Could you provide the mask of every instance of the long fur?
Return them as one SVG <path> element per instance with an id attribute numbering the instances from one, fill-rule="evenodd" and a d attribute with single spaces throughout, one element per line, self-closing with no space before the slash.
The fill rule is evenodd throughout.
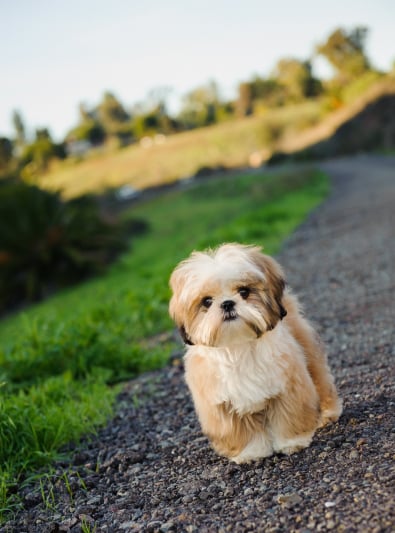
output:
<path id="1" fill-rule="evenodd" d="M 290 454 L 309 445 L 317 428 L 331 421 L 337 420 L 341 413 L 341 406 L 328 365 L 323 345 L 313 328 L 303 315 L 297 299 L 285 286 L 284 275 L 280 266 L 274 259 L 262 253 L 259 247 L 234 244 L 225 244 L 215 250 L 196 252 L 177 266 L 170 279 L 173 295 L 168 308 L 188 346 L 185 358 L 186 378 L 203 431 L 208 436 L 217 452 L 239 463 L 269 456 L 274 452 Z"/>

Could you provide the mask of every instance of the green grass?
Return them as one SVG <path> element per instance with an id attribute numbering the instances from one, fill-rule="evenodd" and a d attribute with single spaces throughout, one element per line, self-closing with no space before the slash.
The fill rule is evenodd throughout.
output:
<path id="1" fill-rule="evenodd" d="M 6 513 L 16 505 L 15 487 L 34 472 L 52 462 L 68 442 L 77 442 L 82 435 L 91 433 L 110 416 L 118 388 L 112 385 L 143 372 L 166 364 L 175 345 L 170 334 L 174 329 L 167 312 L 169 295 L 168 278 L 174 266 L 194 249 L 232 241 L 264 245 L 266 253 L 276 253 L 284 239 L 326 195 L 329 187 L 326 176 L 316 171 L 307 169 L 268 176 L 261 174 L 215 179 L 192 185 L 189 189 L 170 192 L 155 200 L 140 204 L 124 214 L 125 218 L 138 216 L 148 220 L 151 229 L 150 233 L 135 240 L 132 247 L 104 276 L 69 290 L 0 323 L 0 512 Z"/>

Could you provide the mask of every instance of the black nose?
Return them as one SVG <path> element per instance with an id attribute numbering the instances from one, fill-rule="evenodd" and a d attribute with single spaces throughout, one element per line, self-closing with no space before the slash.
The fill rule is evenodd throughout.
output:
<path id="1" fill-rule="evenodd" d="M 224 300 L 226 301 L 222 302 L 221 307 L 225 312 L 229 312 L 232 311 L 235 305 L 235 302 L 231 300 Z"/>

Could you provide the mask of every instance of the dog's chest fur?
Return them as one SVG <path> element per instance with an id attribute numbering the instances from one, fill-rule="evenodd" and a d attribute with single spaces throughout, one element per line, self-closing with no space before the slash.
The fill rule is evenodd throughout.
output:
<path id="1" fill-rule="evenodd" d="M 210 359 L 215 369 L 217 390 L 213 391 L 213 400 L 215 404 L 228 403 L 234 411 L 241 415 L 256 412 L 263 409 L 268 400 L 277 396 L 286 390 L 290 371 L 289 359 L 290 355 L 303 356 L 300 352 L 300 348 L 290 335 L 286 327 L 277 327 L 272 332 L 268 332 L 259 340 L 239 345 L 235 345 L 230 348 L 219 348 L 199 347 L 200 354 Z"/>

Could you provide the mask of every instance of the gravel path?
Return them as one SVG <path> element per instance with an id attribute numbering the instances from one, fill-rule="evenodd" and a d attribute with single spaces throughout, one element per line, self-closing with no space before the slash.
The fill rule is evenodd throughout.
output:
<path id="1" fill-rule="evenodd" d="M 25 511 L 0 531 L 31 532 L 99 531 L 196 532 L 313 532 L 317 531 L 394 532 L 394 400 L 393 390 L 395 342 L 394 328 L 395 200 L 395 157 L 361 156 L 328 162 L 321 166 L 333 177 L 333 194 L 290 238 L 279 258 L 287 273 L 289 283 L 301 297 L 308 316 L 315 321 L 328 346 L 330 361 L 344 405 L 344 413 L 338 423 L 318 431 L 310 448 L 290 457 L 277 456 L 249 465 L 236 465 L 216 456 L 201 433 L 184 383 L 181 360 L 176 358 L 170 367 L 144 376 L 128 384 L 121 397 L 118 416 L 68 464 L 57 464 L 57 473 L 68 471 L 67 485 L 63 479 L 47 486 L 48 506 L 43 505 L 39 489 L 31 487 L 24 490 Z M 52 509 L 52 493 L 57 504 Z"/>

